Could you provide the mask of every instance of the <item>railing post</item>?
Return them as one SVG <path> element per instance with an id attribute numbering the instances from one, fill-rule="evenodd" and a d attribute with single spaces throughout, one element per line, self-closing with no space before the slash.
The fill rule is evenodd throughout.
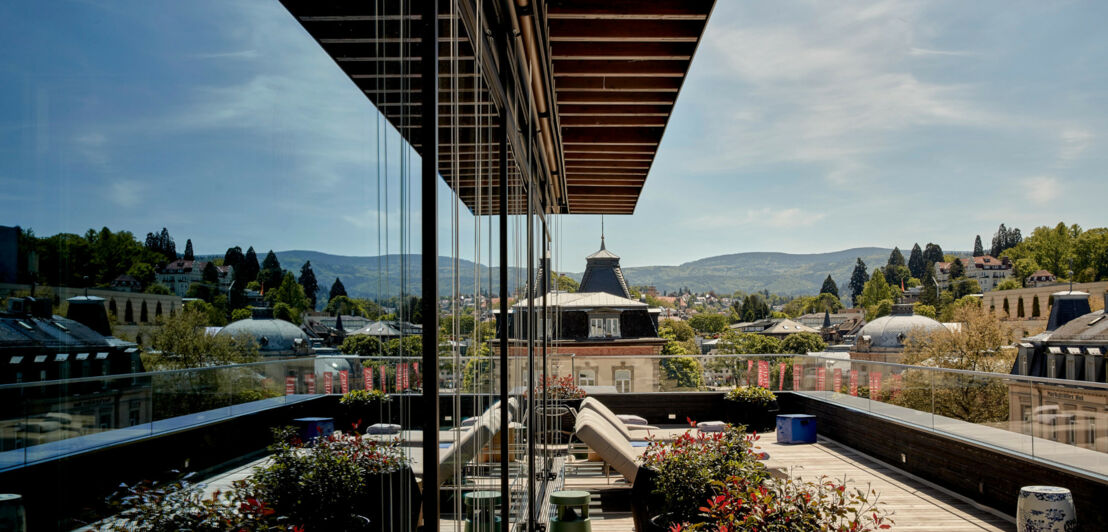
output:
<path id="1" fill-rule="evenodd" d="M 439 4 L 436 0 L 421 4 L 421 106 L 420 125 L 422 152 L 421 157 L 421 238 L 423 327 L 422 336 L 422 360 L 425 368 L 438 368 L 438 247 L 437 234 L 438 126 L 438 43 L 437 39 Z M 423 382 L 423 485 L 422 510 L 425 531 L 439 531 L 439 482 L 437 465 L 439 461 L 439 428 L 438 371 L 431 371 Z"/>

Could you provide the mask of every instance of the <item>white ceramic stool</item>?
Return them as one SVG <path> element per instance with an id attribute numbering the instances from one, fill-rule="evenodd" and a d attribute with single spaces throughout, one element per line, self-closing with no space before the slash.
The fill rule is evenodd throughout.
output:
<path id="1" fill-rule="evenodd" d="M 1021 488 L 1018 501 L 1016 519 L 1018 532 L 1065 532 L 1077 530 L 1076 514 L 1071 492 L 1067 489 L 1053 486 L 1026 486 Z"/>

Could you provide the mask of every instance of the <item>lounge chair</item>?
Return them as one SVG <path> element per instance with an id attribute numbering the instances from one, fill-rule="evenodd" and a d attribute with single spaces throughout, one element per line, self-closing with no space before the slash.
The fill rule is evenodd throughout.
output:
<path id="1" fill-rule="evenodd" d="M 575 434 L 577 438 L 591 449 L 606 463 L 626 478 L 629 482 L 634 483 L 639 467 L 636 461 L 640 453 L 632 446 L 630 441 L 609 422 L 593 411 L 582 408 L 577 417 L 575 428 Z"/>
<path id="2" fill-rule="evenodd" d="M 628 441 L 644 441 L 651 430 L 658 430 L 658 427 L 647 425 L 629 425 L 625 423 L 613 412 L 608 407 L 598 400 L 592 397 L 586 397 L 581 404 L 581 412 L 593 412 L 610 424 Z M 645 435 L 641 434 L 646 431 Z"/>

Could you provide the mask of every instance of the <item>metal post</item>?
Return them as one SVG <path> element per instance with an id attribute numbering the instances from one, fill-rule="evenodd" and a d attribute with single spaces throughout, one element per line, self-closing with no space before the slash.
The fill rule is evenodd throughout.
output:
<path id="1" fill-rule="evenodd" d="M 421 60 L 421 199 L 422 219 L 421 236 L 423 328 L 422 359 L 425 368 L 422 394 L 424 411 L 423 422 L 423 446 L 422 513 L 424 521 L 424 531 L 439 531 L 439 505 L 440 487 L 438 473 L 439 449 L 438 346 L 438 267 L 437 223 L 438 147 L 438 47 L 437 34 L 439 3 L 433 1 L 422 3 Z"/>
<path id="2" fill-rule="evenodd" d="M 541 357 L 542 365 L 541 381 L 543 385 L 542 405 L 544 414 L 543 418 L 543 472 L 546 479 L 552 478 L 549 454 L 550 443 L 548 439 L 551 431 L 548 423 L 551 419 L 548 413 L 549 404 L 548 400 L 547 377 L 548 332 L 547 323 L 549 319 L 547 294 L 549 290 L 549 279 L 551 274 L 549 256 L 546 239 L 547 229 L 545 215 L 542 220 L 540 242 L 543 250 L 542 267 L 541 265 L 542 278 L 538 284 L 542 291 L 542 319 L 540 324 L 542 333 Z"/>
<path id="3" fill-rule="evenodd" d="M 536 532 L 536 522 L 535 449 L 536 426 L 535 415 L 537 400 L 534 392 L 535 388 L 534 351 L 535 320 L 534 291 L 535 286 L 534 263 L 534 226 L 533 205 L 534 199 L 533 166 L 529 164 L 525 182 L 527 230 L 527 280 L 525 297 L 527 297 L 527 360 L 528 376 L 527 380 L 528 392 L 528 430 L 527 449 L 528 471 L 528 532 Z M 528 158 L 530 163 L 532 155 L 529 151 Z"/>
<path id="4" fill-rule="evenodd" d="M 500 366 L 499 381 L 501 425 L 500 458 L 501 519 L 503 532 L 507 532 L 510 520 L 511 500 L 509 490 L 509 446 L 510 424 L 508 408 L 509 394 L 508 361 L 509 324 L 508 285 L 508 159 L 507 125 L 510 115 L 506 109 L 502 111 L 498 134 L 500 146 L 499 161 L 499 210 L 500 292 Z"/>

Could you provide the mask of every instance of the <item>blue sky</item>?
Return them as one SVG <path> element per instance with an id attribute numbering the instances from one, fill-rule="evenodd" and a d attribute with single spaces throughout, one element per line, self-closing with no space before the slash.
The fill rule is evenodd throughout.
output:
<path id="1" fill-rule="evenodd" d="M 819 252 L 858 246 L 902 246 L 935 241 L 947 249 L 969 249 L 977 233 L 987 242 L 1000 222 L 1025 230 L 1063 220 L 1088 227 L 1105 225 L 1108 86 L 1108 36 L 1100 27 L 1108 15 L 1104 2 L 744 2 L 719 0 L 634 216 L 606 217 L 609 246 L 629 265 L 673 264 L 713 255 L 746 251 Z M 399 242 L 396 225 L 403 147 L 361 94 L 277 2 L 72 2 L 10 2 L 0 9 L 0 208 L 0 224 L 31 226 L 40 235 L 105 226 L 143 233 L 167 226 L 179 243 L 192 237 L 198 252 L 221 252 L 231 245 L 363 255 L 377 254 L 378 214 L 391 218 L 390 250 Z M 561 217 L 561 268 L 580 272 L 584 256 L 598 247 L 598 217 Z M 449 250 L 449 201 L 443 201 L 440 241 Z M 379 195 L 378 171 L 386 153 L 389 187 Z M 473 218 L 463 215 L 462 236 L 473 233 Z M 418 206 L 418 189 L 405 198 Z"/>

